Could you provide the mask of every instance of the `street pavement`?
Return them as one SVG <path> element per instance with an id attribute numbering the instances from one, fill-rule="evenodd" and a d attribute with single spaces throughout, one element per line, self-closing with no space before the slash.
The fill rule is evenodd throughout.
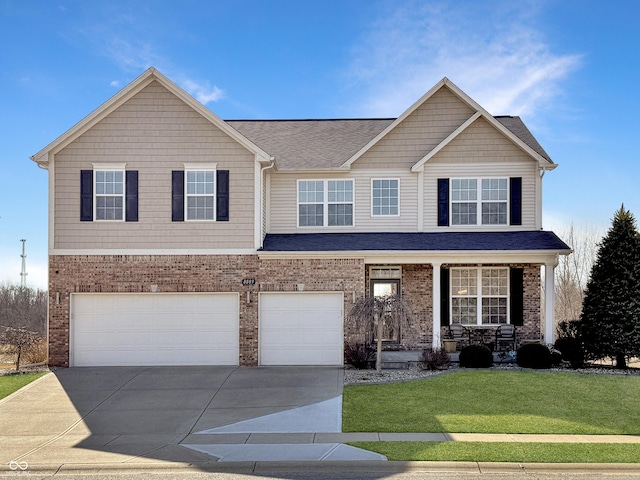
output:
<path id="1" fill-rule="evenodd" d="M 381 455 L 345 445 L 354 441 L 438 441 L 640 443 L 639 436 L 495 435 L 424 433 L 341 433 L 343 369 L 334 367 L 110 367 L 61 369 L 46 375 L 0 402 L 0 474 L 30 473 L 55 474 L 115 471 L 123 473 L 185 471 L 230 471 L 257 475 L 280 469 L 303 474 L 311 469 L 354 472 L 366 476 L 370 474 L 386 476 L 401 472 L 429 471 L 481 473 L 554 471 L 640 474 L 640 465 L 602 465 L 481 464 L 474 462 L 389 462 Z"/>

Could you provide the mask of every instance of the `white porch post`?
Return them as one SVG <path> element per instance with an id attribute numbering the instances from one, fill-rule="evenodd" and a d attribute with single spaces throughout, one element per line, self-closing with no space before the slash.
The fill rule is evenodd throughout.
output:
<path id="1" fill-rule="evenodd" d="M 555 341 L 555 331 L 554 308 L 555 287 L 554 280 L 554 271 L 557 264 L 557 260 L 553 263 L 545 263 L 545 319 L 544 340 L 546 344 L 553 344 Z"/>
<path id="2" fill-rule="evenodd" d="M 441 277 L 440 273 L 441 263 L 432 263 L 433 272 L 432 277 L 432 300 L 433 322 L 433 339 L 432 346 L 435 351 L 441 348 L 440 334 L 441 328 L 441 309 L 440 300 L 441 290 L 440 285 L 441 281 Z"/>

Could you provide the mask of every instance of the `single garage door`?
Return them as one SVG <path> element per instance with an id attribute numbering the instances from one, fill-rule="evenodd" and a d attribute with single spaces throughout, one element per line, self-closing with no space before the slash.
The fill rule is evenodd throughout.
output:
<path id="1" fill-rule="evenodd" d="M 209 294 L 193 294 L 189 293 L 171 294 L 158 293 L 142 294 L 76 294 L 72 295 L 71 330 L 71 352 L 70 365 L 75 366 L 131 366 L 154 365 L 237 365 L 239 361 L 239 298 L 237 293 Z"/>
<path id="2" fill-rule="evenodd" d="M 343 292 L 318 293 L 311 292 L 260 293 L 259 341 L 260 365 L 343 365 Z"/>

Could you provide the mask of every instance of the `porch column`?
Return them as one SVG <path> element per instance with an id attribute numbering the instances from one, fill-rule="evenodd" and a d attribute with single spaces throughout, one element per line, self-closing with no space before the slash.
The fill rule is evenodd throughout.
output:
<path id="1" fill-rule="evenodd" d="M 433 272 L 432 275 L 432 301 L 433 323 L 432 348 L 433 346 L 434 351 L 441 348 L 440 332 L 441 330 L 441 307 L 440 303 L 441 287 L 440 285 L 441 281 L 441 274 L 440 270 L 442 263 L 432 263 Z"/>
<path id="2" fill-rule="evenodd" d="M 557 258 L 556 261 L 552 263 L 545 263 L 545 318 L 544 341 L 547 344 L 553 344 L 555 341 L 555 331 L 554 308 L 555 289 L 554 278 L 554 271 L 557 264 Z"/>

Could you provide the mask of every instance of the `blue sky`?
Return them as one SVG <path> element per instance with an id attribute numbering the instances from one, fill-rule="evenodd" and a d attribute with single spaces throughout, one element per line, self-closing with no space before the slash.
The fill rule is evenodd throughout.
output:
<path id="1" fill-rule="evenodd" d="M 28 159 L 153 65 L 224 119 L 382 117 L 397 116 L 445 75 L 493 114 L 520 115 L 559 167 L 544 177 L 544 228 L 558 230 L 571 223 L 606 228 L 614 212 L 623 202 L 636 216 L 640 215 L 640 164 L 635 142 L 640 136 L 638 85 L 640 81 L 640 2 L 572 0 L 525 1 L 498 0 L 404 1 L 395 0 L 141 1 L 0 0 L 0 133 L 0 282 L 20 282 L 20 239 L 27 238 L 28 284 L 46 289 L 47 251 L 47 173 Z"/>

